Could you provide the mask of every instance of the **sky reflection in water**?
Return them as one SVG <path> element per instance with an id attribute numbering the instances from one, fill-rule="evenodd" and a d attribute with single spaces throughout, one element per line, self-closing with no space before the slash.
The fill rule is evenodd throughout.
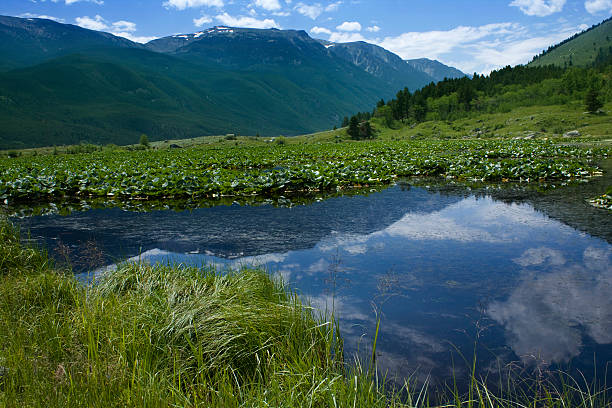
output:
<path id="1" fill-rule="evenodd" d="M 186 228 L 172 231 L 170 235 L 184 233 L 180 240 L 197 243 L 178 252 L 149 241 L 139 259 L 154 262 L 200 265 L 214 263 L 222 267 L 264 265 L 270 272 L 279 274 L 321 311 L 334 309 L 340 320 L 347 350 L 368 352 L 377 316 L 381 317 L 381 334 L 378 341 L 379 363 L 394 376 L 431 375 L 437 379 L 447 378 L 451 372 L 451 356 L 455 357 L 455 371 L 466 368 L 458 362 L 458 352 L 471 357 L 476 341 L 481 369 L 494 369 L 495 364 L 519 360 L 540 366 L 571 361 L 573 366 L 592 371 L 593 352 L 602 366 L 612 355 L 612 246 L 603 240 L 589 236 L 548 217 L 526 204 L 507 204 L 488 198 L 441 196 L 415 187 L 406 191 L 396 187 L 369 197 L 338 198 L 289 213 L 284 209 L 269 207 L 248 210 L 275 220 L 274 228 L 250 239 L 257 242 L 263 236 L 272 237 L 275 231 L 292 230 L 285 249 L 281 243 L 270 244 L 271 253 L 258 253 L 245 243 L 244 250 L 232 246 L 232 257 L 223 252 L 219 241 L 207 248 L 208 238 L 201 232 L 191 238 Z M 72 239 L 79 236 L 78 229 L 93 221 L 75 216 L 28 220 L 28 227 L 46 236 L 70 230 Z M 230 211 L 211 208 L 180 215 L 192 225 L 216 211 Z M 327 221 L 308 230 L 294 227 L 310 219 L 318 215 Z M 263 216 L 256 218 L 255 230 L 269 228 Z M 143 215 L 121 213 L 118 217 L 139 218 Z M 111 234 L 104 239 L 121 240 L 121 236 Z M 309 244 L 300 247 L 300 233 Z M 363 216 L 361 222 L 341 220 Z"/>

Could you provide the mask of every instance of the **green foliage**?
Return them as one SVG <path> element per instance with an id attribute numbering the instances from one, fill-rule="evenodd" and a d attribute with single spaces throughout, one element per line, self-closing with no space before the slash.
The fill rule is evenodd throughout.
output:
<path id="1" fill-rule="evenodd" d="M 605 148 L 591 149 L 537 140 L 476 140 L 370 141 L 366 143 L 285 144 L 282 149 L 271 146 L 226 147 L 153 150 L 149 151 L 108 151 L 66 156 L 43 156 L 0 159 L 0 198 L 11 202 L 45 202 L 64 199 L 84 200 L 96 197 L 111 198 L 119 201 L 135 199 L 201 199 L 206 197 L 267 195 L 288 192 L 331 191 L 356 186 L 389 184 L 399 177 L 422 176 L 439 176 L 462 179 L 493 180 L 563 180 L 588 177 L 598 170 L 591 163 L 592 159 L 606 157 L 610 151 Z M 361 127 L 357 124 L 358 137 L 365 137 L 366 123 Z"/>
<path id="2" fill-rule="evenodd" d="M 383 122 L 386 127 L 391 128 L 393 127 L 394 118 L 393 117 L 393 113 L 391 107 L 386 105 L 381 105 L 383 106 L 377 106 L 374 116 L 374 117 L 383 119 Z"/>
<path id="3" fill-rule="evenodd" d="M 143 134 L 140 135 L 139 144 L 143 146 L 148 148 L 149 146 L 149 140 L 147 135 L 143 133 Z"/>
<path id="4" fill-rule="evenodd" d="M 370 121 L 365 121 L 360 123 L 359 128 L 359 139 L 363 140 L 364 139 L 373 139 L 375 136 L 375 132 L 370 123 Z"/>
<path id="5" fill-rule="evenodd" d="M 412 94 L 407 88 L 398 92 L 395 99 L 390 100 L 384 106 L 377 105 L 374 116 L 383 119 L 381 123 L 385 126 L 391 128 L 395 121 L 414 123 L 441 120 L 455 120 L 469 117 L 475 113 L 494 113 L 507 112 L 519 107 L 565 104 L 584 99 L 588 88 L 600 89 L 603 101 L 612 100 L 612 82 L 606 66 L 598 69 L 572 68 L 567 70 L 553 66 L 537 67 L 518 67 L 508 67 L 493 72 L 488 76 L 479 76 L 450 79 L 428 85 Z"/>
<path id="6" fill-rule="evenodd" d="M 586 108 L 588 112 L 592 113 L 596 113 L 599 109 L 603 107 L 603 103 L 599 99 L 599 95 L 598 91 L 594 88 L 590 88 L 586 95 L 585 102 Z"/>
<path id="7" fill-rule="evenodd" d="M 352 117 L 351 117 L 347 131 L 347 134 L 353 139 L 358 139 L 359 137 L 359 122 L 358 117 L 354 116 Z"/>

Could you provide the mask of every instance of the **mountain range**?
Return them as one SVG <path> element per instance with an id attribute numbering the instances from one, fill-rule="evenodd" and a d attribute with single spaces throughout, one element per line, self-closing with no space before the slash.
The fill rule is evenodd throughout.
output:
<path id="1" fill-rule="evenodd" d="M 464 76 L 461 72 L 434 61 L 408 62 L 380 47 L 362 42 L 335 44 L 313 39 L 305 31 L 272 29 L 268 30 L 216 27 L 195 33 L 165 37 L 143 45 L 105 33 L 43 19 L 28 19 L 0 16 L 0 148 L 13 148 L 85 142 L 126 144 L 136 142 L 142 133 L 155 140 L 228 133 L 272 135 L 293 135 L 326 129 L 338 124 L 345 115 L 370 108 L 377 100 L 394 96 L 397 91 L 406 87 L 413 90 L 446 77 Z"/>

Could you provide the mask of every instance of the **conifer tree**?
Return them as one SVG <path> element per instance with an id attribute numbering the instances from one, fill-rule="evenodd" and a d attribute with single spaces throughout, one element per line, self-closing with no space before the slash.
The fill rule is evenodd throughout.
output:
<path id="1" fill-rule="evenodd" d="M 603 108 L 603 103 L 598 99 L 599 95 L 598 91 L 594 88 L 592 86 L 587 93 L 585 100 L 586 107 L 588 112 L 592 113 L 596 113 L 602 106 Z"/>
<path id="2" fill-rule="evenodd" d="M 359 121 L 357 117 L 353 116 L 350 120 L 347 132 L 350 137 L 354 139 L 358 139 L 359 137 Z"/>

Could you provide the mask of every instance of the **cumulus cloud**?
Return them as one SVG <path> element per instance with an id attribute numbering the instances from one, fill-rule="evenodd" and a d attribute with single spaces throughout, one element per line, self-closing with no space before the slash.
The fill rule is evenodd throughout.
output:
<path id="1" fill-rule="evenodd" d="M 121 20 L 116 22 L 112 23 L 112 27 L 114 31 L 121 31 L 132 32 L 136 31 L 136 24 L 132 22 Z"/>
<path id="2" fill-rule="evenodd" d="M 109 29 L 109 27 L 104 20 L 100 15 L 96 15 L 93 19 L 88 16 L 78 17 L 75 19 L 78 26 L 88 29 L 92 30 L 101 31 Z"/>
<path id="3" fill-rule="evenodd" d="M 329 40 L 333 42 L 341 43 L 361 41 L 367 41 L 366 38 L 357 32 L 333 32 L 331 35 Z"/>
<path id="4" fill-rule="evenodd" d="M 372 25 L 374 26 L 367 27 L 367 31 L 370 32 L 371 32 L 375 33 L 380 31 L 380 27 L 376 25 Z"/>
<path id="5" fill-rule="evenodd" d="M 299 3 L 294 7 L 297 12 L 314 20 L 320 16 L 324 11 L 323 7 L 319 4 L 308 5 L 303 3 Z"/>
<path id="6" fill-rule="evenodd" d="M 332 12 L 337 11 L 342 3 L 342 0 L 337 2 L 328 4 L 327 6 L 324 6 L 320 3 L 308 4 L 301 2 L 297 3 L 294 8 L 297 12 L 314 20 L 318 18 L 322 14 L 325 12 Z M 287 4 L 291 4 L 291 1 L 287 1 L 286 0 Z"/>
<path id="7" fill-rule="evenodd" d="M 269 11 L 273 11 L 282 9 L 281 8 L 281 6 L 278 0 L 255 0 L 254 4 L 257 6 Z"/>
<path id="8" fill-rule="evenodd" d="M 212 22 L 213 21 L 211 17 L 206 15 L 204 15 L 199 18 L 193 19 L 193 22 L 196 27 L 201 27 L 205 24 L 208 24 Z"/>
<path id="9" fill-rule="evenodd" d="M 563 8 L 567 0 L 513 0 L 510 4 L 510 6 L 517 7 L 524 13 L 531 16 L 537 16 L 541 17 L 546 16 L 562 11 Z"/>
<path id="10" fill-rule="evenodd" d="M 271 19 L 266 19 L 260 20 L 253 17 L 245 17 L 247 16 L 238 17 L 231 16 L 226 11 L 225 13 L 217 15 L 215 19 L 225 25 L 233 27 L 257 28 L 261 29 L 276 28 L 281 28 L 279 24 L 275 20 Z"/>
<path id="11" fill-rule="evenodd" d="M 224 7 L 224 0 L 169 0 L 163 3 L 164 7 L 169 8 L 175 8 L 179 10 L 184 10 L 188 8 L 205 7 L 215 7 L 219 8 Z"/>
<path id="12" fill-rule="evenodd" d="M 586 0 L 585 3 L 585 8 L 590 14 L 595 14 L 603 12 L 612 13 L 612 0 Z"/>
<path id="13" fill-rule="evenodd" d="M 24 18 L 35 18 L 46 19 L 62 23 L 66 22 L 65 21 L 64 19 L 52 16 L 39 14 L 29 13 L 23 13 L 19 15 L 19 17 Z"/>
<path id="14" fill-rule="evenodd" d="M 580 31 L 579 27 L 565 26 L 544 29 L 540 35 L 532 32 L 520 24 L 507 22 L 477 26 L 459 26 L 447 31 L 408 32 L 397 36 L 385 38 L 377 44 L 399 55 L 404 59 L 420 58 L 425 57 L 438 60 L 457 67 L 465 72 L 471 72 L 487 73 L 492 70 L 508 65 L 514 65 L 528 62 L 532 56 L 551 45 L 560 41 Z"/>
<path id="15" fill-rule="evenodd" d="M 347 32 L 356 32 L 361 31 L 362 27 L 360 23 L 358 22 L 350 22 L 346 21 L 336 27 L 337 30 Z"/>
<path id="16" fill-rule="evenodd" d="M 312 28 L 311 28 L 310 32 L 313 34 L 318 35 L 322 34 L 331 35 L 332 33 L 332 31 L 328 29 L 323 27 L 316 26 Z"/>
<path id="17" fill-rule="evenodd" d="M 78 17 L 75 20 L 77 25 L 84 28 L 97 31 L 105 31 L 117 36 L 125 38 L 135 42 L 146 43 L 158 37 L 151 36 L 138 36 L 134 34 L 137 30 L 137 27 L 135 23 L 129 21 L 121 20 L 111 23 L 106 21 L 102 16 L 97 15 L 92 18 L 88 16 Z"/>

